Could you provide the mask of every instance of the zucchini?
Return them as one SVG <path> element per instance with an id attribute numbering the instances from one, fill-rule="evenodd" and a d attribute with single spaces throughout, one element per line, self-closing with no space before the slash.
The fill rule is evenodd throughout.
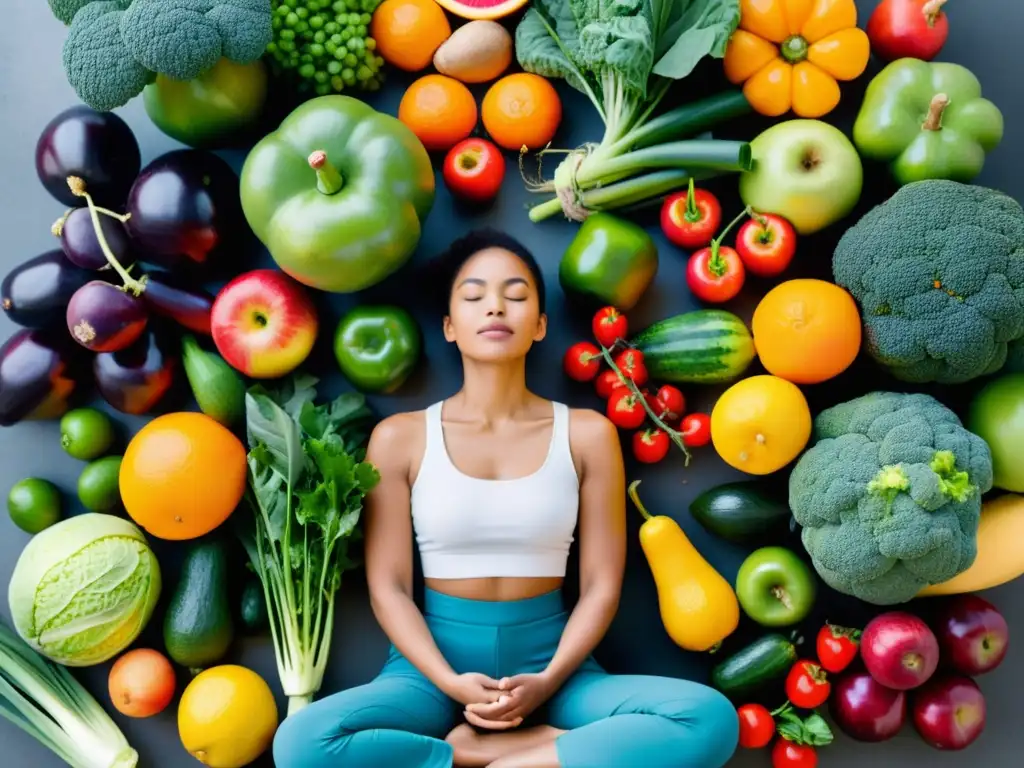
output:
<path id="1" fill-rule="evenodd" d="M 643 330 L 631 340 L 631 344 L 643 353 L 645 365 L 651 378 L 666 382 L 707 384 L 728 383 L 738 379 L 747 369 L 755 357 L 755 349 L 751 333 L 744 322 L 731 312 L 718 309 L 703 309 L 680 314 L 657 322 Z"/>
<path id="2" fill-rule="evenodd" d="M 790 529 L 791 514 L 788 504 L 768 494 L 758 481 L 737 481 L 719 485 L 706 490 L 691 502 L 689 509 L 695 520 L 709 532 L 727 541 L 737 544 L 754 544 L 761 545 L 785 537 Z"/>
<path id="3" fill-rule="evenodd" d="M 714 687 L 732 699 L 743 699 L 754 693 L 763 686 L 785 677 L 797 659 L 797 651 L 793 643 L 783 635 L 776 633 L 768 633 L 724 660 L 714 667 L 711 672 L 711 682 Z"/>

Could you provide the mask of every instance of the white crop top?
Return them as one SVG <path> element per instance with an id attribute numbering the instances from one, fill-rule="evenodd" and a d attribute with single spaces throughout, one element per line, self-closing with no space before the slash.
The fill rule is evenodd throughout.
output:
<path id="1" fill-rule="evenodd" d="M 525 477 L 513 479 L 478 479 L 457 470 L 446 449 L 442 424 L 442 400 L 426 409 L 426 446 L 421 465 L 411 492 L 411 515 L 424 578 L 555 577 L 565 576 L 567 558 L 577 521 L 579 501 L 579 481 L 569 448 L 569 409 L 562 403 L 553 403 L 553 429 L 547 456 L 540 469 Z"/>

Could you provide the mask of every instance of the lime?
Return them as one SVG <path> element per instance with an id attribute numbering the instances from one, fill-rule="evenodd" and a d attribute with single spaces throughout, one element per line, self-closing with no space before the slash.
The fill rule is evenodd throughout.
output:
<path id="1" fill-rule="evenodd" d="M 113 444 L 115 437 L 114 425 L 108 415 L 97 409 L 88 407 L 71 410 L 62 417 L 60 425 L 62 447 L 68 454 L 77 459 L 87 461 L 95 459 L 103 455 Z"/>
<path id="2" fill-rule="evenodd" d="M 60 519 L 62 503 L 60 491 L 49 481 L 39 478 L 26 478 L 16 483 L 10 490 L 7 501 L 8 510 L 13 523 L 27 533 L 36 534 L 54 524 Z"/>
<path id="3" fill-rule="evenodd" d="M 89 463 L 83 470 L 79 477 L 77 487 L 79 499 L 86 508 L 94 512 L 109 512 L 121 505 L 121 499 L 119 485 L 119 475 L 122 456 L 109 456 Z"/>

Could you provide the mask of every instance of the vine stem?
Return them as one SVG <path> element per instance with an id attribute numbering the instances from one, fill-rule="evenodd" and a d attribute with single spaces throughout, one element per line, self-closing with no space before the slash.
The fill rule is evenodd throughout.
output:
<path id="1" fill-rule="evenodd" d="M 138 279 L 133 278 L 125 267 L 117 260 L 104 236 L 97 209 L 83 179 L 76 176 L 69 176 L 66 181 L 73 195 L 86 199 L 98 243 L 108 263 L 118 274 L 124 283 L 123 290 L 132 293 L 136 296 L 141 295 L 145 289 L 146 277 Z"/>
<path id="2" fill-rule="evenodd" d="M 621 342 L 617 341 L 611 349 L 600 345 L 602 357 L 623 383 L 642 404 L 650 419 L 656 424 L 658 428 L 665 432 L 669 437 L 684 454 L 684 466 L 688 467 L 691 459 L 691 454 L 685 445 L 681 432 L 671 427 L 652 409 L 645 396 L 631 379 L 623 374 L 621 370 L 614 361 L 611 352 Z"/>

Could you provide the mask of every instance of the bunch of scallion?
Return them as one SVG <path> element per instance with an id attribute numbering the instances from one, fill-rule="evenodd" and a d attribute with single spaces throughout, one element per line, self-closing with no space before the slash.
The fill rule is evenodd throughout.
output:
<path id="1" fill-rule="evenodd" d="M 42 743 L 73 768 L 136 768 L 139 757 L 111 718 L 91 695 L 72 675 L 68 669 L 43 657 L 25 643 L 4 621 L 0 620 L 0 716 L 7 719 Z"/>
<path id="2" fill-rule="evenodd" d="M 606 127 L 601 141 L 566 152 L 551 181 L 527 182 L 532 191 L 549 195 L 551 199 L 530 208 L 530 219 L 537 222 L 562 212 L 572 220 L 584 220 L 591 211 L 633 207 L 661 199 L 665 194 L 687 185 L 691 177 L 697 180 L 751 169 L 751 151 L 747 142 L 692 138 L 727 120 L 749 113 L 751 108 L 741 91 L 733 90 L 654 115 L 672 83 L 688 76 L 704 57 L 723 58 L 729 40 L 740 20 L 740 0 L 535 0 L 517 27 L 515 39 L 516 57 L 524 70 L 549 78 L 561 78 L 590 99 Z"/>

